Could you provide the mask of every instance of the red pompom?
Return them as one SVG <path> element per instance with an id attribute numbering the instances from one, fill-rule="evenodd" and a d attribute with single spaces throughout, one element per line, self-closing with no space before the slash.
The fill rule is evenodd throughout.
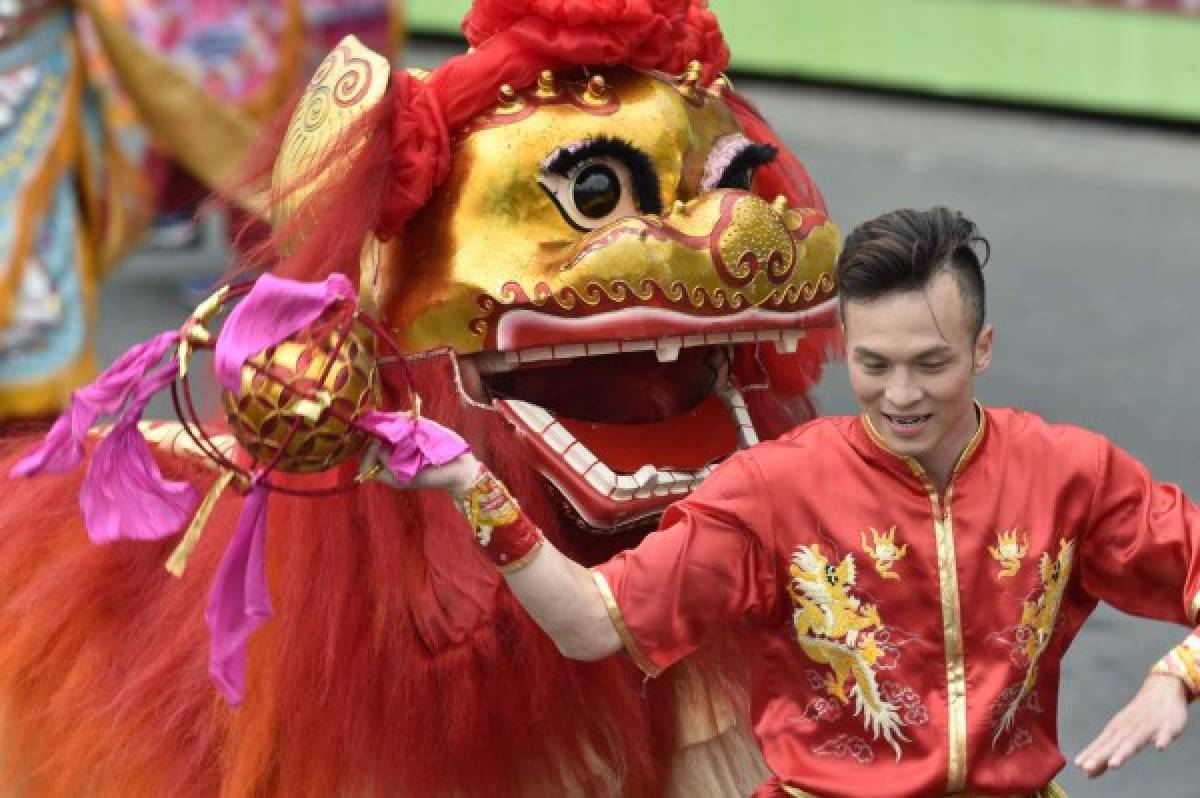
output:
<path id="1" fill-rule="evenodd" d="M 463 21 L 463 32 L 472 46 L 480 47 L 496 36 L 504 34 L 526 41 L 535 49 L 568 63 L 591 65 L 625 64 L 641 68 L 680 73 L 692 59 L 704 64 L 706 78 L 710 79 L 728 66 L 729 52 L 716 19 L 703 0 L 477 0 Z"/>

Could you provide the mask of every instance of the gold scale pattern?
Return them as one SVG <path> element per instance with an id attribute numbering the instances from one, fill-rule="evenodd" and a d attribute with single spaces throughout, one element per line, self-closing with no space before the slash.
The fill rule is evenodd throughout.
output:
<path id="1" fill-rule="evenodd" d="M 241 389 L 236 397 L 224 391 L 221 398 L 233 433 L 245 449 L 263 466 L 275 462 L 275 467 L 285 472 L 308 473 L 325 470 L 360 452 L 366 442 L 366 435 L 346 422 L 356 420 L 378 404 L 380 388 L 376 362 L 377 338 L 361 321 L 355 320 L 339 350 L 340 328 L 327 326 L 316 334 L 309 328 L 251 358 L 243 368 Z"/>

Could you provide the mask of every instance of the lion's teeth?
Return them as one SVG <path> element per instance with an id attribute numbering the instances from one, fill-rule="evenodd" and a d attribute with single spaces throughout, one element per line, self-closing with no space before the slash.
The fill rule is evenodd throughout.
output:
<path id="1" fill-rule="evenodd" d="M 682 339 L 678 336 L 672 336 L 663 338 L 658 340 L 656 348 L 656 355 L 659 362 L 675 362 L 678 358 L 682 344 Z"/>
<path id="2" fill-rule="evenodd" d="M 776 351 L 783 353 L 796 353 L 799 340 L 805 337 L 805 331 L 801 330 L 785 330 L 781 332 L 780 340 L 776 345 Z"/>
<path id="3" fill-rule="evenodd" d="M 653 465 L 645 464 L 632 475 L 638 488 L 653 488 L 659 481 L 659 472 Z"/>

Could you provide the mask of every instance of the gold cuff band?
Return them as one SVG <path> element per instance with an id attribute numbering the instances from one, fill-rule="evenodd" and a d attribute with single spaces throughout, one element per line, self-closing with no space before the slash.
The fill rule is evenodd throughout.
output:
<path id="1" fill-rule="evenodd" d="M 600 571 L 592 569 L 591 574 L 607 609 L 611 621 L 627 653 L 631 659 L 647 676 L 657 677 L 663 670 L 657 667 L 641 652 L 627 626 L 622 613 L 616 602 L 610 587 L 605 577 Z"/>

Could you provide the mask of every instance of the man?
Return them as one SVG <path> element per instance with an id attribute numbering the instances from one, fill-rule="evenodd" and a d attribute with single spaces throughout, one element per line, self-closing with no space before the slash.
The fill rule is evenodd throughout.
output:
<path id="1" fill-rule="evenodd" d="M 758 795 L 827 796 L 1058 795 L 1051 779 L 1062 765 L 1055 729 L 1059 664 L 1068 644 L 1099 600 L 1140 615 L 1195 625 L 1200 604 L 1200 509 L 1173 486 L 1153 482 L 1144 467 L 1098 435 L 1010 409 L 983 408 L 973 400 L 973 379 L 990 365 L 993 331 L 985 321 L 985 288 L 977 248 L 988 246 L 964 216 L 942 209 L 888 213 L 853 230 L 837 266 L 852 388 L 864 411 L 859 418 L 824 418 L 733 456 L 700 489 L 665 513 L 659 532 L 589 573 L 543 541 L 500 484 L 469 455 L 420 478 L 460 496 L 480 543 L 501 569 L 519 600 L 568 657 L 598 660 L 623 648 L 652 677 L 737 623 L 746 630 L 754 731 L 775 778 Z M 1154 668 L 1136 698 L 1076 760 L 1091 776 L 1120 765 L 1148 742 L 1164 748 L 1184 728 L 1187 701 L 1200 689 L 1200 636 L 1194 634 Z"/>

